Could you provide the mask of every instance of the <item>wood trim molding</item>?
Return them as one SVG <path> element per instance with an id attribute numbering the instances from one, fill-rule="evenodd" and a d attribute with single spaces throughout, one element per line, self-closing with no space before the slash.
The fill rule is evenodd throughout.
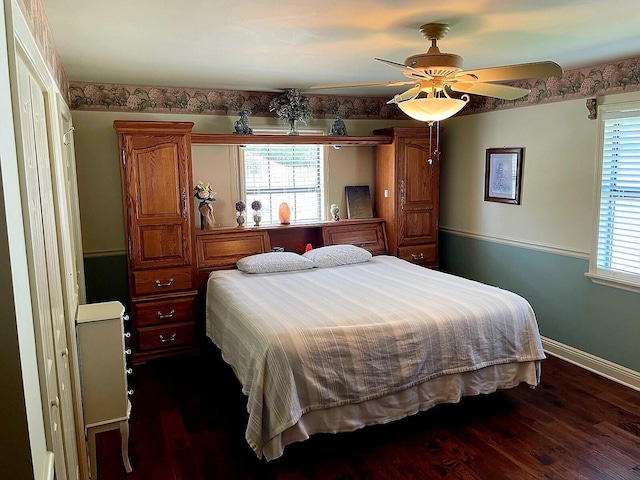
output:
<path id="1" fill-rule="evenodd" d="M 640 372 L 635 371 L 591 354 L 542 336 L 542 342 L 545 352 L 586 369 L 601 376 L 638 391 L 640 391 Z"/>
<path id="2" fill-rule="evenodd" d="M 340 136 L 318 135 L 301 135 L 297 136 L 283 135 L 236 135 L 232 134 L 192 133 L 191 138 L 192 144 L 201 145 L 234 145 L 257 144 L 309 144 L 328 145 L 351 146 L 371 146 L 387 144 L 391 144 L 391 137 L 382 135 L 370 136 Z"/>

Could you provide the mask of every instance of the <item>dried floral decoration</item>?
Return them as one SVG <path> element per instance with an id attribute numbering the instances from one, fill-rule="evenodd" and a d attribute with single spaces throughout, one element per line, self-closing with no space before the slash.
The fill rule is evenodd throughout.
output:
<path id="1" fill-rule="evenodd" d="M 194 197 L 201 201 L 206 202 L 215 202 L 216 200 L 217 192 L 214 191 L 209 183 L 205 183 L 201 181 L 194 187 Z"/>
<path id="2" fill-rule="evenodd" d="M 287 122 L 292 120 L 297 121 L 301 121 L 306 124 L 306 120 L 312 117 L 312 109 L 307 98 L 300 93 L 298 89 L 288 89 L 285 93 L 271 100 L 269 107 L 270 111 L 275 111 L 279 118 Z"/>
<path id="3" fill-rule="evenodd" d="M 260 211 L 262 207 L 262 203 L 258 200 L 254 200 L 251 204 L 252 209 L 257 212 L 258 211 Z"/>

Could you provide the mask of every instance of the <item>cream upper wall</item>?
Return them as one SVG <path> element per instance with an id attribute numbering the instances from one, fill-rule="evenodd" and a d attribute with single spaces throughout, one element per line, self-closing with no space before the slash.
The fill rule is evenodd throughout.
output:
<path id="1" fill-rule="evenodd" d="M 592 218 L 594 179 L 598 126 L 597 120 L 589 120 L 585 100 L 577 100 L 452 118 L 444 123 L 441 169 L 441 204 L 440 227 L 476 235 L 527 243 L 583 255 L 589 253 Z M 504 204 L 484 201 L 485 157 L 487 148 L 525 147 L 521 205 Z"/>
<path id="2" fill-rule="evenodd" d="M 137 113 L 73 111 L 74 134 L 84 254 L 94 254 L 125 253 L 125 240 L 119 158 L 116 133 L 113 127 L 113 120 L 189 121 L 195 123 L 193 131 L 199 133 L 231 133 L 237 116 L 141 114 Z M 193 182 L 203 181 L 211 183 L 219 196 L 214 208 L 215 220 L 222 225 L 235 225 L 235 212 L 233 205 L 239 199 L 235 169 L 236 147 L 193 145 Z M 369 185 L 373 199 L 375 178 L 375 147 L 342 147 L 338 150 L 326 147 L 328 180 L 326 204 L 339 203 L 342 217 L 346 217 L 346 207 L 344 201 L 344 185 Z M 353 121 L 345 120 L 349 135 L 372 135 L 372 130 L 391 126 L 389 121 L 357 120 Z M 251 127 L 283 127 L 276 118 L 255 117 L 250 120 Z M 312 120 L 310 128 L 329 128 L 331 120 Z M 403 126 L 418 125 L 412 121 L 402 122 L 394 121 L 392 125 Z M 195 222 L 199 226 L 199 214 Z"/>

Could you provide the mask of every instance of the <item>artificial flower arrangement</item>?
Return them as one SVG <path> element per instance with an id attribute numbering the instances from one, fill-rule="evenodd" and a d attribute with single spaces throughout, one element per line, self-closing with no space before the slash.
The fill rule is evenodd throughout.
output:
<path id="1" fill-rule="evenodd" d="M 258 200 L 254 200 L 251 204 L 252 209 L 256 212 L 258 212 L 260 211 L 262 207 L 262 203 Z"/>
<path id="2" fill-rule="evenodd" d="M 272 99 L 269 105 L 269 110 L 274 111 L 279 117 L 290 125 L 291 130 L 288 134 L 293 135 L 297 135 L 298 133 L 294 126 L 297 121 L 301 121 L 306 124 L 306 120 L 312 116 L 312 109 L 307 98 L 301 94 L 298 89 L 288 89 L 285 93 Z"/>
<path id="3" fill-rule="evenodd" d="M 209 183 L 205 183 L 201 181 L 194 187 L 194 197 L 199 200 L 203 202 L 215 202 L 216 200 L 217 192 L 214 191 Z"/>

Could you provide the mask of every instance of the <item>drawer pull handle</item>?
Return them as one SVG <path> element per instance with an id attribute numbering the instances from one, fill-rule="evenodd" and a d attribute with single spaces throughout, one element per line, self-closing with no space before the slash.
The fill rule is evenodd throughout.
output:
<path id="1" fill-rule="evenodd" d="M 155 280 L 155 285 L 156 283 L 157 287 L 165 287 L 169 286 L 174 282 L 174 278 L 170 278 L 167 282 L 167 283 L 162 284 L 160 280 Z"/>
<path id="2" fill-rule="evenodd" d="M 173 333 L 170 338 L 166 338 L 161 334 L 159 335 L 159 339 L 161 343 L 165 343 L 172 342 L 176 340 L 177 334 L 175 333 Z"/>
<path id="3" fill-rule="evenodd" d="M 420 260 L 424 259 L 424 253 L 423 254 L 422 252 L 418 255 L 412 253 L 411 256 L 413 260 Z"/>
<path id="4" fill-rule="evenodd" d="M 162 314 L 161 310 L 157 312 L 157 315 L 159 319 L 169 318 L 173 317 L 175 313 L 175 309 L 173 309 L 167 314 Z"/>

